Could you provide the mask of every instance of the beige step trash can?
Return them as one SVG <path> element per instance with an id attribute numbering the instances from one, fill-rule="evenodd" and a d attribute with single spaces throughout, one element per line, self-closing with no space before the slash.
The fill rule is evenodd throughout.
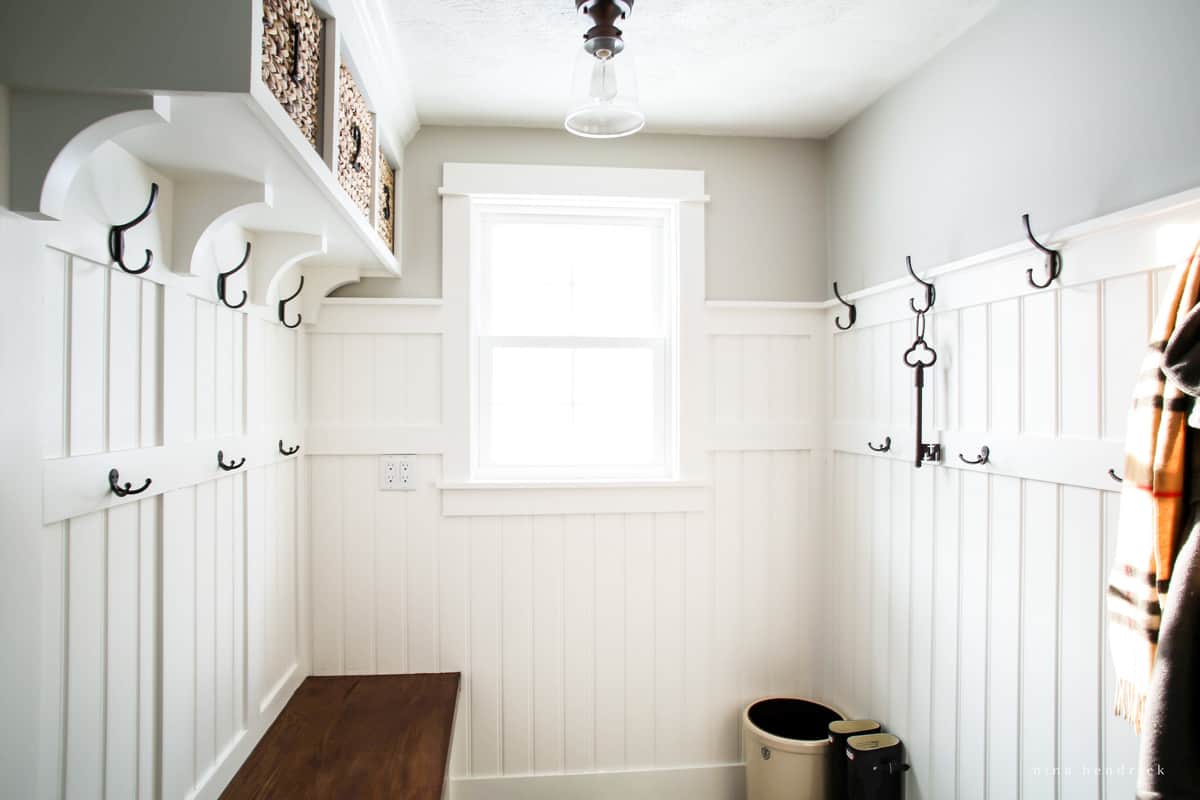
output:
<path id="1" fill-rule="evenodd" d="M 832 746 L 829 739 L 828 723 L 845 718 L 840 711 L 826 704 L 801 698 L 771 697 L 758 700 L 748 705 L 743 714 L 743 743 L 745 756 L 747 800 L 832 800 L 837 796 L 831 773 Z"/>

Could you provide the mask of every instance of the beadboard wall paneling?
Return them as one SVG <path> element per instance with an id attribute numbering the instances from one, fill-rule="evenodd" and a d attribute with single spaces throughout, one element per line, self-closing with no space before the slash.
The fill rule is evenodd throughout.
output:
<path id="1" fill-rule="evenodd" d="M 1114 683 L 1106 639 L 1104 586 L 1115 543 L 1119 486 L 1104 474 L 1111 467 L 1119 472 L 1126 413 L 1152 319 L 1169 276 L 1172 259 L 1162 255 L 1163 234 L 1182 226 L 1200 235 L 1200 214 L 1194 206 L 1127 221 L 1065 246 L 1063 282 L 1035 293 L 1021 279 L 1038 256 L 1008 257 L 942 276 L 927 335 L 940 355 L 926 382 L 926 440 L 951 443 L 943 464 L 912 467 L 913 374 L 900 360 L 913 335 L 912 315 L 904 311 L 913 289 L 905 285 L 860 299 L 858 326 L 833 336 L 830 388 L 834 485 L 834 529 L 827 590 L 830 602 L 821 684 L 850 712 L 878 719 L 905 741 L 913 769 L 907 776 L 909 797 L 1117 798 L 1133 795 L 1138 743 L 1130 728 L 1110 714 Z M 992 465 L 972 468 L 957 458 L 991 442 Z M 865 439 L 880 440 L 893 436 L 893 451 L 885 456 L 867 452 Z"/>
<path id="2" fill-rule="evenodd" d="M 700 511 L 639 511 L 633 495 L 624 509 L 619 494 L 606 512 L 486 515 L 443 511 L 444 475 L 444 453 L 424 451 L 430 428 L 440 425 L 444 363 L 440 345 L 448 317 L 417 306 L 370 304 L 360 317 L 342 299 L 311 334 L 312 374 L 326 376 L 312 385 L 313 430 L 322 431 L 323 454 L 311 457 L 313 548 L 313 671 L 318 674 L 462 670 L 465 678 L 452 752 L 451 777 L 480 778 L 663 769 L 740 762 L 740 711 L 748 701 L 770 693 L 812 695 L 821 645 L 818 641 L 820 470 L 812 433 L 823 399 L 811 376 L 822 371 L 819 309 L 747 306 L 709 310 L 700 358 L 708 359 L 712 416 L 705 428 L 682 433 L 706 445 L 702 476 L 688 476 L 706 496 Z M 378 491 L 379 453 L 414 452 L 417 488 L 413 493 Z M 401 401 L 388 374 L 396 369 L 409 395 Z"/>
<path id="3" fill-rule="evenodd" d="M 307 359 L 303 336 L 190 295 L 177 286 L 141 278 L 62 252 L 44 277 L 48 364 L 43 425 L 43 455 L 59 471 L 109 453 L 121 465 L 144 463 L 151 447 L 204 455 L 203 476 L 117 505 L 106 491 L 107 465 L 88 477 L 95 487 L 46 482 L 46 508 L 94 506 L 44 527 L 42 567 L 45 623 L 41 788 L 45 797 L 216 797 L 307 670 L 306 510 L 297 493 L 307 480 L 303 460 L 227 451 L 227 458 L 251 457 L 243 469 L 228 474 L 215 469 L 217 441 L 250 443 L 302 425 Z M 123 469 L 121 478 L 139 485 L 144 475 Z M 52 493 L 70 491 L 70 503 Z"/>

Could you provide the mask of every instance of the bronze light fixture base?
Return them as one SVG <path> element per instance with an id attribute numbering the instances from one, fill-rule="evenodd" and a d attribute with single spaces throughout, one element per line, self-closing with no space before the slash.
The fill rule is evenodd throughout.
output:
<path id="1" fill-rule="evenodd" d="M 631 11 L 634 0 L 575 0 L 577 11 L 588 15 L 595 25 L 584 34 L 585 50 L 597 58 L 608 59 L 620 53 L 624 47 L 622 32 L 615 24 L 619 19 L 625 19 Z"/>

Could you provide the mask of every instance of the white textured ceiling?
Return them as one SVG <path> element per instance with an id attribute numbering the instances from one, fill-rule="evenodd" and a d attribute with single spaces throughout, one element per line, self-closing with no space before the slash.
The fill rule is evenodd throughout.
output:
<path id="1" fill-rule="evenodd" d="M 641 98 L 649 131 L 823 138 L 831 133 L 990 11 L 999 0 L 638 0 L 629 19 L 622 24 L 629 52 L 636 55 Z M 575 13 L 573 0 L 385 0 L 395 37 L 406 64 L 422 124 L 558 127 L 568 104 L 574 59 L 590 20 Z"/>

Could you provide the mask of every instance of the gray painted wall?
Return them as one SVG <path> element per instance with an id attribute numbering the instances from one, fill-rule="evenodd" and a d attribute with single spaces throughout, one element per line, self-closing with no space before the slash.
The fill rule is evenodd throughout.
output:
<path id="1" fill-rule="evenodd" d="M 1195 85 L 1200 72 L 1200 3 L 1195 0 L 1007 0 L 991 15 L 835 135 L 830 144 L 830 265 L 845 291 L 904 276 L 904 255 L 912 254 L 916 266 L 935 265 L 1023 239 L 1020 213 L 1031 212 L 1035 231 L 1052 230 L 1200 185 L 1200 98 Z"/>
<path id="2" fill-rule="evenodd" d="M 369 279 L 338 291 L 339 295 L 432 297 L 441 295 L 441 200 L 438 194 L 444 161 L 700 169 L 706 172 L 706 188 L 712 199 L 707 208 L 707 286 L 710 299 L 817 300 L 826 298 L 825 198 L 824 143 L 800 140 L 638 134 L 631 138 L 612 141 L 584 140 L 562 131 L 506 128 L 423 127 L 405 149 L 403 172 L 403 279 Z"/>

